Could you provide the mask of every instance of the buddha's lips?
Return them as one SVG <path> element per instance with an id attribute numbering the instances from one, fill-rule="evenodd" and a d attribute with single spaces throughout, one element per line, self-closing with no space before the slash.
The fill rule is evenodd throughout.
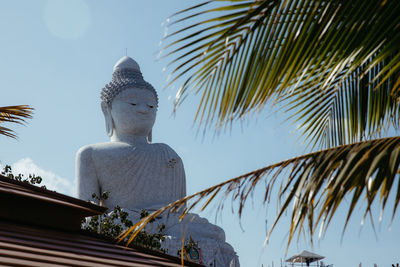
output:
<path id="1" fill-rule="evenodd" d="M 138 113 L 136 114 L 135 115 L 135 116 L 143 118 L 149 118 L 152 116 L 149 114 Z"/>

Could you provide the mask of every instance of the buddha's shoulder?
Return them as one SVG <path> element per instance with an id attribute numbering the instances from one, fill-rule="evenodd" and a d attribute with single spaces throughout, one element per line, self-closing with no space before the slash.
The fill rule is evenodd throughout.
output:
<path id="1" fill-rule="evenodd" d="M 80 148 L 77 153 L 78 156 L 90 156 L 94 153 L 100 153 L 120 149 L 126 146 L 127 146 L 127 144 L 114 142 L 106 142 L 102 143 L 98 143 L 86 145 Z"/>
<path id="2" fill-rule="evenodd" d="M 132 146 L 126 143 L 118 142 L 106 142 L 102 143 L 99 143 L 87 145 L 81 147 L 76 154 L 85 157 L 92 156 L 93 154 L 114 153 L 115 151 L 128 149 L 131 151 Z M 163 143 L 151 143 L 140 148 L 145 150 L 160 151 L 174 156 L 178 156 L 176 152 L 168 145 Z"/>
<path id="3" fill-rule="evenodd" d="M 178 156 L 176 152 L 168 145 L 163 143 L 151 143 L 153 144 L 149 144 L 153 147 L 158 150 L 166 152 L 170 154 Z"/>

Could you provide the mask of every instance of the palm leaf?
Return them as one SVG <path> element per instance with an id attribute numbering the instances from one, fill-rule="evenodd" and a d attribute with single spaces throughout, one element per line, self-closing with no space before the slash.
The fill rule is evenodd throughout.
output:
<path id="1" fill-rule="evenodd" d="M 379 71 L 385 63 L 385 62 L 376 66 L 367 71 L 367 64 L 362 65 L 350 74 L 342 73 L 325 91 L 321 91 L 317 88 L 320 84 L 314 85 L 309 83 L 305 83 L 295 89 L 293 93 L 282 100 L 289 111 L 293 111 L 292 117 L 297 121 L 301 121 L 301 127 L 306 133 L 306 138 L 310 139 L 311 143 L 319 142 L 321 147 L 329 147 L 356 142 L 375 137 L 385 131 L 391 126 L 398 127 L 399 123 L 399 104 L 398 97 L 392 93 L 396 80 L 391 78 L 381 83 L 381 78 L 376 76 Z"/>
<path id="2" fill-rule="evenodd" d="M 300 121 L 307 137 L 313 142 L 328 147 L 366 139 L 389 127 L 398 125 L 400 86 L 400 50 L 398 45 L 400 41 L 400 2 L 383 0 L 363 1 L 322 1 L 308 0 L 287 1 L 283 0 L 267 1 L 244 1 L 210 1 L 187 9 L 174 15 L 171 25 L 175 30 L 167 36 L 166 56 L 171 57 L 172 75 L 171 84 L 182 80 L 183 85 L 177 94 L 176 107 L 191 91 L 202 95 L 195 120 L 206 128 L 212 125 L 219 129 L 250 112 L 260 111 L 269 101 L 283 101 L 295 120 Z M 308 103 L 318 103 L 317 99 L 325 104 L 308 106 Z"/>
<path id="3" fill-rule="evenodd" d="M 32 118 L 31 114 L 32 114 L 33 109 L 26 105 L 19 105 L 15 106 L 10 106 L 0 107 L 0 123 L 10 122 L 13 123 L 22 124 L 25 122 L 25 118 Z M 0 135 L 4 135 L 8 137 L 15 138 L 16 138 L 14 131 L 8 128 L 1 126 L 0 127 Z"/>
<path id="4" fill-rule="evenodd" d="M 397 190 L 392 217 L 394 218 L 400 199 L 400 185 L 398 173 L 400 162 L 400 137 L 387 138 L 361 142 L 349 145 L 345 145 L 300 156 L 265 167 L 226 181 L 176 201 L 154 212 L 138 222 L 119 237 L 120 241 L 129 236 L 131 240 L 153 219 L 166 212 L 179 212 L 182 219 L 189 212 L 198 209 L 202 211 L 217 201 L 217 211 L 221 211 L 226 200 L 231 197 L 236 212 L 240 219 L 247 200 L 257 188 L 261 187 L 265 189 L 264 199 L 259 201 L 265 204 L 270 197 L 275 184 L 280 180 L 279 199 L 282 201 L 276 218 L 266 238 L 266 242 L 282 216 L 292 207 L 291 216 L 291 223 L 288 240 L 288 246 L 295 235 L 309 233 L 312 238 L 319 226 L 322 234 L 327 229 L 337 208 L 347 197 L 351 198 L 343 231 L 350 219 L 356 205 L 365 200 L 365 216 L 367 215 L 375 199 L 379 196 L 381 209 L 383 213 L 391 190 L 397 184 Z"/>

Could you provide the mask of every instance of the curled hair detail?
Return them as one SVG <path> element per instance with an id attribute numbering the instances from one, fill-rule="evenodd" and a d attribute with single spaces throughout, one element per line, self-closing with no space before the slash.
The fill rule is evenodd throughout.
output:
<path id="1" fill-rule="evenodd" d="M 118 69 L 113 72 L 112 81 L 103 88 L 101 92 L 101 101 L 109 106 L 110 106 L 114 98 L 120 93 L 125 90 L 129 88 L 135 88 L 144 89 L 148 90 L 152 92 L 155 98 L 158 106 L 158 96 L 156 91 L 150 83 L 146 82 L 143 78 L 142 74 L 139 70 L 131 69 Z"/>

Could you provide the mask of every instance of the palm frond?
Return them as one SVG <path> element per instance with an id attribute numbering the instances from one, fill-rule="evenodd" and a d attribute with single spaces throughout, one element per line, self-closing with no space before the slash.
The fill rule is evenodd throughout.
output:
<path id="1" fill-rule="evenodd" d="M 322 91 L 317 88 L 321 84 L 305 83 L 295 89 L 292 93 L 282 100 L 287 110 L 292 111 L 292 118 L 301 122 L 301 127 L 306 134 L 306 136 L 314 145 L 319 143 L 320 147 L 331 147 L 360 141 L 376 137 L 386 130 L 391 126 L 398 128 L 399 122 L 399 101 L 397 96 L 392 92 L 396 82 L 393 76 L 389 79 L 382 82 L 382 78 L 377 76 L 387 61 L 383 61 L 382 63 L 369 69 L 368 63 L 359 67 L 351 73 L 342 72 L 330 86 L 326 90 Z M 320 80 L 324 80 L 323 76 Z"/>
<path id="2" fill-rule="evenodd" d="M 33 108 L 30 107 L 26 105 L 18 105 L 16 106 L 8 106 L 0 107 L 0 123 L 10 122 L 13 123 L 22 124 L 24 123 L 26 118 L 32 118 L 31 113 L 32 115 Z M 0 135 L 4 135 L 8 137 L 15 138 L 16 138 L 14 131 L 8 128 L 1 126 L 0 127 Z"/>
<path id="3" fill-rule="evenodd" d="M 224 1 L 211 1 L 187 9 L 176 15 L 171 27 L 188 24 L 173 31 L 167 38 L 166 56 L 172 57 L 172 84 L 183 79 L 183 85 L 177 94 L 176 107 L 191 91 L 202 95 L 195 120 L 206 128 L 213 125 L 218 129 L 250 112 L 259 111 L 271 100 L 290 99 L 288 107 L 302 123 L 312 119 L 318 122 L 305 132 L 311 140 L 331 146 L 359 140 L 387 128 L 383 122 L 387 117 L 392 125 L 398 126 L 398 97 L 400 89 L 400 50 L 398 46 L 400 42 L 400 2 L 379 0 L 367 1 L 317 1 L 313 0 L 295 1 L 276 0 L 272 1 Z M 293 109 L 293 101 L 302 102 L 312 101 L 322 96 L 326 103 L 324 108 L 313 104 L 313 109 L 304 104 Z"/>
<path id="4" fill-rule="evenodd" d="M 277 163 L 251 172 L 229 180 L 176 201 L 154 212 L 141 220 L 121 235 L 120 240 L 130 236 L 130 241 L 153 219 L 165 212 L 179 212 L 181 218 L 194 209 L 198 209 L 202 211 L 217 201 L 218 211 L 222 209 L 225 201 L 230 197 L 233 202 L 235 211 L 240 218 L 246 202 L 257 188 L 262 187 L 265 191 L 264 197 L 261 201 L 265 204 L 272 194 L 272 190 L 279 179 L 281 180 L 281 186 L 279 190 L 279 197 L 282 202 L 274 222 L 266 238 L 267 241 L 283 214 L 292 206 L 291 217 L 291 223 L 288 240 L 288 247 L 296 233 L 301 234 L 308 233 L 312 239 L 319 226 L 322 232 L 326 231 L 337 208 L 347 196 L 351 198 L 345 222 L 344 230 L 349 221 L 356 205 L 366 199 L 365 216 L 369 212 L 372 204 L 379 194 L 382 212 L 384 210 L 391 190 L 397 185 L 397 191 L 392 215 L 393 219 L 400 201 L 400 185 L 398 173 L 400 162 L 400 137 L 393 137 L 356 143 L 337 147 L 308 154 Z"/>

